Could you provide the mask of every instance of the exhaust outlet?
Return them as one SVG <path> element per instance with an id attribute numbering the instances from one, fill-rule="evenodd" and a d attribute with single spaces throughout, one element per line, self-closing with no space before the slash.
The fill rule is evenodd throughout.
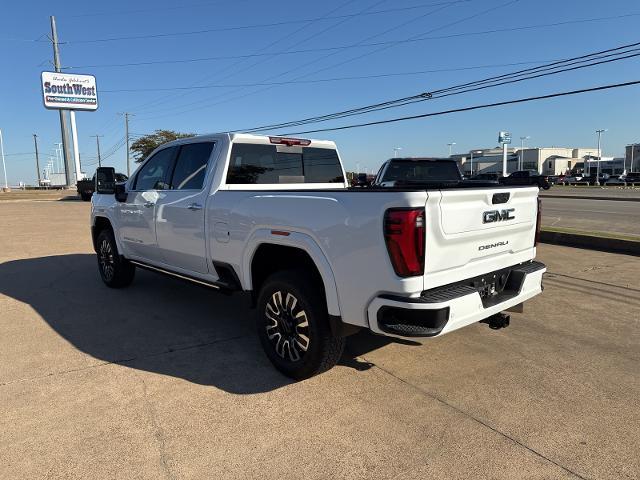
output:
<path id="1" fill-rule="evenodd" d="M 491 329 L 496 330 L 509 326 L 510 322 L 510 315 L 503 313 L 498 313 L 481 321 L 480 323 L 484 323 L 488 324 Z"/>

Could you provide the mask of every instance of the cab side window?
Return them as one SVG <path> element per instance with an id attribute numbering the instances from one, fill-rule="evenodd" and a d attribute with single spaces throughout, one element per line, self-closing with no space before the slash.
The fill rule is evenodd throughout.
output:
<path id="1" fill-rule="evenodd" d="M 202 190 L 207 166 L 214 146 L 214 142 L 204 142 L 181 145 L 178 155 L 171 182 L 171 188 L 177 190 Z"/>
<path id="2" fill-rule="evenodd" d="M 175 152 L 175 147 L 170 147 L 157 152 L 151 159 L 147 161 L 138 174 L 135 183 L 134 190 L 164 190 L 169 188 L 168 182 L 168 178 L 170 174 L 170 169 Z"/>

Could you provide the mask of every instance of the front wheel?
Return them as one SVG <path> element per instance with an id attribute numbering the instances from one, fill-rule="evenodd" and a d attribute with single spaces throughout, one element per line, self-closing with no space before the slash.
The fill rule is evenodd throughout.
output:
<path id="1" fill-rule="evenodd" d="M 108 287 L 115 288 L 120 288 L 125 287 L 131 284 L 135 275 L 135 266 L 128 261 L 119 254 L 113 233 L 110 229 L 105 229 L 100 232 L 97 239 L 97 256 L 99 272 L 103 281 Z"/>
<path id="2" fill-rule="evenodd" d="M 285 375 L 298 380 L 305 379 L 328 370 L 338 362 L 344 349 L 345 338 L 333 335 L 329 323 L 325 300 L 320 287 L 310 280 L 308 275 L 300 271 L 283 271 L 271 275 L 264 283 L 257 302 L 257 328 L 259 337 L 266 354 L 275 367 Z"/>

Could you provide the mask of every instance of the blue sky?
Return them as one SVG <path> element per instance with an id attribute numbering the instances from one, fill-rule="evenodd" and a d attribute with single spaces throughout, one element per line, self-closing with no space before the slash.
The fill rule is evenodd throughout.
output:
<path id="1" fill-rule="evenodd" d="M 47 157 L 60 137 L 58 114 L 43 108 L 39 82 L 39 71 L 51 69 L 52 48 L 44 36 L 49 33 L 49 15 L 56 15 L 60 39 L 62 63 L 73 72 L 97 75 L 100 107 L 97 112 L 78 112 L 77 117 L 81 158 L 88 171 L 95 168 L 95 134 L 100 134 L 103 154 L 114 150 L 124 137 L 123 119 L 117 112 L 132 112 L 130 131 L 138 135 L 161 128 L 202 133 L 244 128 L 328 113 L 444 87 L 533 66 L 505 64 L 552 61 L 639 41 L 640 6 L 636 0 L 611 0 L 605 3 L 590 0 L 473 0 L 454 2 L 447 0 L 327 0 L 323 2 L 232 0 L 137 1 L 85 2 L 69 0 L 61 2 L 41 1 L 11 2 L 3 6 L 0 48 L 3 70 L 0 80 L 0 127 L 4 135 L 9 183 L 34 182 L 33 132 L 38 134 L 41 153 Z M 402 146 L 402 155 L 446 155 L 449 142 L 456 142 L 455 152 L 496 145 L 498 130 L 510 130 L 515 138 L 529 134 L 529 146 L 594 146 L 596 128 L 609 128 L 603 139 L 603 155 L 623 155 L 624 145 L 639 140 L 640 86 L 600 93 L 311 136 L 336 140 L 347 168 L 374 169 L 393 154 L 393 147 Z M 322 124 L 328 126 L 416 114 L 502 100 L 640 79 L 640 62 L 634 59 Z M 422 36 L 433 37 L 423 41 L 318 51 L 323 48 L 394 41 Z M 214 60 L 115 67 L 106 65 L 196 59 L 211 57 L 236 57 Z M 104 162 L 124 171 L 125 148 L 120 148 Z M 394 73 L 407 75 L 315 82 L 311 81 Z M 524 26 L 540 26 L 516 31 L 477 34 L 483 31 Z M 617 16 L 621 18 L 550 26 L 541 25 Z M 207 88 L 155 91 L 147 89 L 207 86 Z M 111 38 L 157 35 L 151 38 L 104 41 Z M 293 82 L 280 85 L 245 86 L 252 83 Z M 177 36 L 170 33 L 218 30 Z M 275 23 L 279 25 L 231 29 Z M 279 55 L 244 57 L 266 53 Z"/>

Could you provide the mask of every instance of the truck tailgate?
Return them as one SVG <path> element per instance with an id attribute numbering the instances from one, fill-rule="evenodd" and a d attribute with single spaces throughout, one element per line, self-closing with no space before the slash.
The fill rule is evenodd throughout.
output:
<path id="1" fill-rule="evenodd" d="M 424 285 L 425 289 L 461 280 L 511 266 L 535 258 L 534 246 L 537 212 L 538 187 L 497 188 L 441 190 L 439 195 L 430 191 L 426 206 L 426 247 Z"/>

